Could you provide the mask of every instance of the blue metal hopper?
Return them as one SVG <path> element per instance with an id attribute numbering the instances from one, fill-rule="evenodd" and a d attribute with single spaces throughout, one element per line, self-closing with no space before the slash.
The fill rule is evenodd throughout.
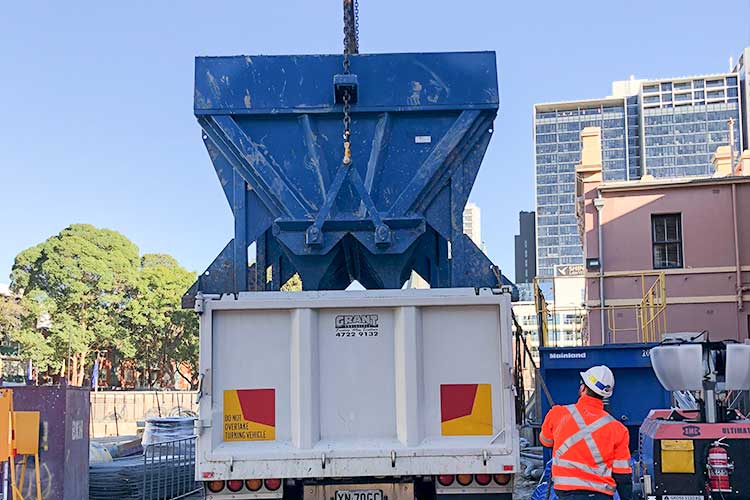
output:
<path id="1" fill-rule="evenodd" d="M 357 94 L 352 108 L 351 165 L 343 165 L 342 105 L 335 102 L 334 77 L 341 81 L 342 55 L 200 57 L 196 58 L 194 112 L 202 128 L 204 142 L 235 217 L 235 236 L 187 294 L 236 292 L 250 290 L 277 290 L 295 273 L 299 273 L 305 290 L 344 289 L 355 279 L 368 289 L 401 288 L 414 269 L 433 287 L 498 286 L 499 273 L 480 249 L 464 234 L 462 214 L 492 133 L 492 125 L 498 109 L 498 92 L 494 52 L 454 53 L 351 55 L 351 75 L 344 78 Z M 249 266 L 248 247 L 255 242 L 255 265 Z"/>

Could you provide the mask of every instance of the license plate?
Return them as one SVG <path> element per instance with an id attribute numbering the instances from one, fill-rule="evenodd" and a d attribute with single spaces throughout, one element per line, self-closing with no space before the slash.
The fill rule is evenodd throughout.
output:
<path id="1" fill-rule="evenodd" d="M 383 490 L 337 490 L 335 493 L 335 500 L 384 500 Z"/>
<path id="2" fill-rule="evenodd" d="M 704 500 L 705 498 L 704 496 L 700 495 L 664 495 L 662 500 Z"/>

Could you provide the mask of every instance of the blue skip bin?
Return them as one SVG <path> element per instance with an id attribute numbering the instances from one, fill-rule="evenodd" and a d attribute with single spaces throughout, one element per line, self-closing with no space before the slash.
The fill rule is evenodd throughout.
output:
<path id="1" fill-rule="evenodd" d="M 670 393 L 661 386 L 652 368 L 649 355 L 653 343 L 632 343 L 595 346 L 556 348 L 540 348 L 540 374 L 547 386 L 555 404 L 571 404 L 577 400 L 577 394 L 581 381 L 579 373 L 595 365 L 606 365 L 612 369 L 615 379 L 614 395 L 606 402 L 606 410 L 627 427 L 630 434 L 631 450 L 638 450 L 637 442 L 639 427 L 652 408 L 669 408 L 671 403 Z M 546 415 L 551 407 L 545 395 L 541 394 L 542 414 Z M 550 458 L 549 449 L 545 448 L 545 460 Z"/>
<path id="2" fill-rule="evenodd" d="M 401 288 L 414 269 L 433 287 L 498 286 L 498 273 L 484 253 L 464 234 L 462 214 L 493 131 L 493 121 L 498 110 L 497 72 L 494 52 L 351 55 L 351 74 L 342 75 L 342 55 L 203 57 L 196 58 L 194 112 L 203 131 L 203 139 L 235 218 L 234 237 L 189 292 L 221 293 L 251 290 L 277 290 L 295 273 L 299 273 L 305 290 L 344 289 L 355 279 L 368 289 Z M 351 165 L 343 164 L 343 108 L 336 96 L 344 88 L 357 98 L 351 106 Z M 255 242 L 255 270 L 248 268 L 248 249 Z"/>

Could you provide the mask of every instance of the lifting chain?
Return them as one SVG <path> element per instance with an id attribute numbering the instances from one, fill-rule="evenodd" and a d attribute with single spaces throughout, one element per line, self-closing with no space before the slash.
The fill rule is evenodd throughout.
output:
<path id="1" fill-rule="evenodd" d="M 344 54 L 357 54 L 359 51 L 358 43 L 359 33 L 359 25 L 358 0 L 343 0 L 344 12 Z"/>
<path id="2" fill-rule="evenodd" d="M 356 50 L 358 54 L 359 48 L 358 44 L 359 40 L 359 15 L 358 0 L 354 0 L 354 24 L 355 34 Z"/>
<path id="3" fill-rule="evenodd" d="M 350 137 L 351 133 L 350 127 L 351 123 L 350 110 L 351 107 L 350 102 L 350 96 L 348 91 L 345 91 L 343 97 L 343 141 L 344 151 L 343 164 L 349 165 L 351 161 Z"/>
<path id="4" fill-rule="evenodd" d="M 354 53 L 358 53 L 358 4 L 357 0 L 344 0 L 344 36 L 343 73 L 347 75 L 350 74 L 350 54 Z M 345 90 L 342 97 L 343 103 L 343 136 L 344 156 L 342 162 L 346 165 L 351 164 L 351 145 L 350 141 L 351 131 L 350 103 L 351 97 L 348 90 Z"/>

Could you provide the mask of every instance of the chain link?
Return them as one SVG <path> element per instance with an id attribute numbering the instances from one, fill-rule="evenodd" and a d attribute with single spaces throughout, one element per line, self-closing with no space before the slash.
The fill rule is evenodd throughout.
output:
<path id="1" fill-rule="evenodd" d="M 359 7 L 358 0 L 354 0 L 354 11 L 355 21 L 354 19 L 355 33 L 356 37 L 355 37 L 357 44 L 357 52 L 359 52 L 359 45 L 358 47 L 359 39 Z"/>
<path id="2" fill-rule="evenodd" d="M 344 56 L 348 55 L 352 53 L 358 53 L 358 15 L 355 10 L 358 10 L 358 5 L 355 0 L 344 0 Z"/>
<path id="3" fill-rule="evenodd" d="M 351 159 L 350 140 L 351 132 L 350 128 L 351 124 L 350 109 L 351 108 L 350 101 L 350 96 L 348 91 L 345 91 L 343 96 L 343 140 L 344 152 L 343 163 L 347 165 L 351 163 Z"/>
<path id="4" fill-rule="evenodd" d="M 344 0 L 344 33 L 343 74 L 350 74 L 350 51 L 358 52 L 358 4 L 356 0 Z M 350 115 L 351 105 L 350 101 L 351 97 L 348 90 L 345 90 L 342 97 L 343 103 L 343 132 L 342 136 L 343 140 L 344 152 L 343 162 L 346 166 L 351 163 L 350 136 L 351 138 L 351 119 Z M 354 2 L 353 9 L 349 9 L 348 2 Z"/>
<path id="5" fill-rule="evenodd" d="M 351 121 L 350 112 L 351 107 L 350 100 L 350 96 L 348 91 L 346 91 L 343 96 L 343 108 L 344 116 L 343 120 L 344 128 L 344 135 L 343 137 L 345 141 L 349 141 Z"/>

